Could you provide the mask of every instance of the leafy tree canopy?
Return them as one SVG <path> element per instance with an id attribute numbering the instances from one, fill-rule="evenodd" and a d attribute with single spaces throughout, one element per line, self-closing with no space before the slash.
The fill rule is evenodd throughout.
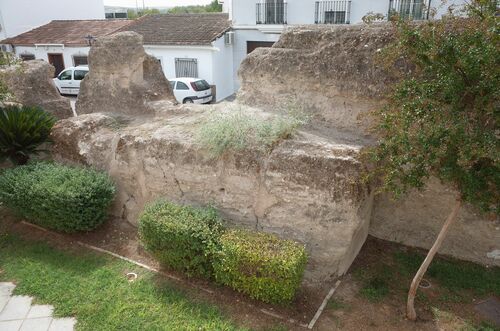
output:
<path id="1" fill-rule="evenodd" d="M 411 70 L 400 71 L 401 76 L 387 106 L 378 112 L 377 131 L 380 137 L 379 145 L 371 150 L 371 154 L 377 165 L 373 173 L 377 177 L 381 176 L 384 189 L 399 195 L 413 187 L 422 188 L 429 176 L 435 176 L 459 190 L 461 199 L 487 211 L 500 213 L 500 126 L 500 68 L 499 19 L 495 2 L 488 0 L 476 0 L 466 7 L 466 15 L 449 15 L 442 19 L 419 24 L 401 20 L 395 22 L 397 35 L 394 43 L 383 52 L 382 59 L 389 68 L 403 63 Z"/>
<path id="2" fill-rule="evenodd" d="M 135 19 L 141 17 L 145 15 L 155 14 L 159 14 L 161 13 L 159 9 L 151 8 L 147 8 L 145 9 L 141 9 L 137 10 L 131 9 L 128 10 L 127 13 L 129 19 Z"/>
<path id="3" fill-rule="evenodd" d="M 174 7 L 169 10 L 169 13 L 175 14 L 184 13 L 203 13 L 218 12 L 222 12 L 222 5 L 219 4 L 217 0 L 213 0 L 210 4 L 206 5 L 188 6 L 180 6 Z"/>

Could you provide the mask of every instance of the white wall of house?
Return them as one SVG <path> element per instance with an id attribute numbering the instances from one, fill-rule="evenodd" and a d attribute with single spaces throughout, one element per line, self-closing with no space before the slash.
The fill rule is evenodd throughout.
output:
<path id="1" fill-rule="evenodd" d="M 233 65 L 233 45 L 225 45 L 224 38 L 220 38 L 213 42 L 213 46 L 217 49 L 213 54 L 213 63 L 212 67 L 213 75 L 213 82 L 216 86 L 216 92 L 217 102 L 235 93 Z"/>
<path id="2" fill-rule="evenodd" d="M 48 61 L 48 54 L 63 54 L 64 64 L 65 68 L 69 67 L 74 66 L 73 56 L 87 56 L 90 48 L 88 47 L 68 47 L 60 45 L 61 46 L 45 46 L 41 45 L 39 46 L 19 46 L 15 47 L 15 53 L 17 57 L 21 57 L 21 55 L 26 54 L 31 54 L 35 56 L 35 59 L 40 59 Z"/>
<path id="3" fill-rule="evenodd" d="M 247 55 L 247 42 L 252 41 L 262 41 L 275 42 L 279 40 L 280 34 L 278 33 L 264 33 L 258 30 L 252 29 L 239 29 L 241 30 L 236 30 L 235 39 L 233 46 L 233 73 L 234 91 L 238 91 L 240 84 L 238 77 L 238 70 L 242 61 L 244 60 Z"/>
<path id="4" fill-rule="evenodd" d="M 217 87 L 217 101 L 224 99 L 234 93 L 233 76 L 233 55 L 232 46 L 228 46 L 224 44 L 224 38 L 219 38 L 214 42 L 212 46 L 167 46 L 145 45 L 144 47 L 146 52 L 160 60 L 162 65 L 163 71 L 167 78 L 175 78 L 175 58 L 183 58 L 196 59 L 198 64 L 198 71 L 199 77 L 206 80 Z M 17 57 L 26 54 L 34 55 L 36 59 L 40 59 L 48 61 L 48 54 L 63 54 L 65 68 L 74 66 L 74 56 L 88 56 L 90 47 L 68 47 L 60 45 L 41 45 L 39 46 L 18 46 L 14 49 Z"/>
<path id="5" fill-rule="evenodd" d="M 224 0 L 223 10 L 229 14 L 232 21 L 235 34 L 235 44 L 233 48 L 234 56 L 233 62 L 234 82 L 235 90 L 238 90 L 240 84 L 238 79 L 237 72 L 241 63 L 247 55 L 247 41 L 278 41 L 281 32 L 288 26 L 298 25 L 315 24 L 316 18 L 316 0 L 285 0 L 287 7 L 287 25 L 261 24 L 257 24 L 257 4 L 267 2 L 264 0 Z M 390 0 L 347 0 L 345 1 L 334 1 L 338 4 L 343 2 L 347 3 L 350 2 L 350 15 L 349 20 L 351 24 L 361 23 L 363 16 L 370 12 L 387 15 L 389 11 Z M 437 11 L 435 18 L 439 18 L 446 14 L 450 6 L 460 7 L 464 4 L 466 0 L 448 0 L 443 4 L 442 0 L 431 0 L 431 8 Z M 273 2 L 273 0 L 266 1 Z"/>
<path id="6" fill-rule="evenodd" d="M 225 0 L 224 5 L 224 10 L 229 13 L 235 28 L 242 26 L 256 26 L 256 4 L 265 2 L 265 0 Z M 289 25 L 310 24 L 315 24 L 315 8 L 316 0 L 286 0 L 287 6 L 287 22 Z M 387 15 L 389 11 L 389 6 L 390 0 L 351 0 L 350 3 L 351 12 L 350 19 L 351 24 L 360 23 L 365 15 L 370 12 L 379 13 Z M 447 10 L 450 5 L 456 6 L 464 4 L 466 0 L 449 0 L 444 4 L 439 0 L 431 0 L 431 7 L 437 10 L 436 18 L 439 18 L 448 11 Z M 334 1 L 337 3 L 345 1 Z M 321 2 L 329 2 L 327 1 L 318 1 Z M 271 2 L 274 0 L 267 0 Z"/>
<path id="7" fill-rule="evenodd" d="M 224 38 L 220 38 L 212 43 L 212 46 L 171 46 L 149 45 L 144 46 L 146 52 L 160 60 L 165 76 L 169 79 L 176 77 L 175 68 L 175 58 L 197 59 L 199 78 L 205 79 L 210 85 L 216 85 L 217 93 L 217 102 L 235 93 L 234 92 L 233 77 L 233 60 L 232 47 L 224 45 Z"/>
<path id="8" fill-rule="evenodd" d="M 213 66 L 213 57 L 214 49 L 210 46 L 172 46 L 150 45 L 144 45 L 146 53 L 150 54 L 160 60 L 165 76 L 169 79 L 176 78 L 175 67 L 175 58 L 188 59 L 197 59 L 198 75 L 199 77 L 204 79 L 211 84 L 214 84 L 214 80 L 212 68 Z"/>
<path id="9" fill-rule="evenodd" d="M 18 35 L 37 27 L 58 19 L 70 20 L 75 19 L 104 19 L 104 9 L 103 0 L 0 0 L 0 22 L 1 26 L 0 35 L 0 40 Z"/>

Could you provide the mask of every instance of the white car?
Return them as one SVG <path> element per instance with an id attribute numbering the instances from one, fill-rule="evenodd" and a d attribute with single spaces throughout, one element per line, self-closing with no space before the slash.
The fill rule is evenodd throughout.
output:
<path id="1" fill-rule="evenodd" d="M 193 103 L 202 104 L 209 103 L 213 100 L 212 91 L 210 85 L 205 80 L 197 78 L 174 78 L 169 80 L 176 100 L 180 103 Z"/>
<path id="2" fill-rule="evenodd" d="M 83 79 L 89 71 L 88 66 L 79 66 L 75 67 L 71 67 L 64 70 L 55 78 L 53 80 L 60 94 L 78 95 L 80 88 L 80 84 Z"/>

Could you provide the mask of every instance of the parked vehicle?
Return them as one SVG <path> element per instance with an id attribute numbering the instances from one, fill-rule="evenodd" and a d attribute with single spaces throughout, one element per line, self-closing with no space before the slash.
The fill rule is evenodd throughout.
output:
<path id="1" fill-rule="evenodd" d="M 213 100 L 212 91 L 210 86 L 207 81 L 197 78 L 174 78 L 169 80 L 176 100 L 180 103 L 193 103 L 202 104 L 209 103 Z"/>
<path id="2" fill-rule="evenodd" d="M 71 67 L 64 70 L 55 78 L 53 79 L 56 86 L 60 94 L 78 95 L 80 88 L 80 84 L 83 79 L 89 71 L 88 66 L 78 66 L 76 67 Z"/>

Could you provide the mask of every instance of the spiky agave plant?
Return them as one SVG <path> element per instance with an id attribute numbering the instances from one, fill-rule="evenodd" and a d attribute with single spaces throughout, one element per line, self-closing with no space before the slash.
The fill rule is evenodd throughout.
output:
<path id="1" fill-rule="evenodd" d="M 56 121 L 56 118 L 39 107 L 13 106 L 8 106 L 4 107 L 0 107 L 0 161 L 7 159 L 17 165 L 22 165 L 27 163 L 31 156 L 42 152 L 39 148 L 43 143 L 48 141 L 49 135 L 52 128 Z"/>

